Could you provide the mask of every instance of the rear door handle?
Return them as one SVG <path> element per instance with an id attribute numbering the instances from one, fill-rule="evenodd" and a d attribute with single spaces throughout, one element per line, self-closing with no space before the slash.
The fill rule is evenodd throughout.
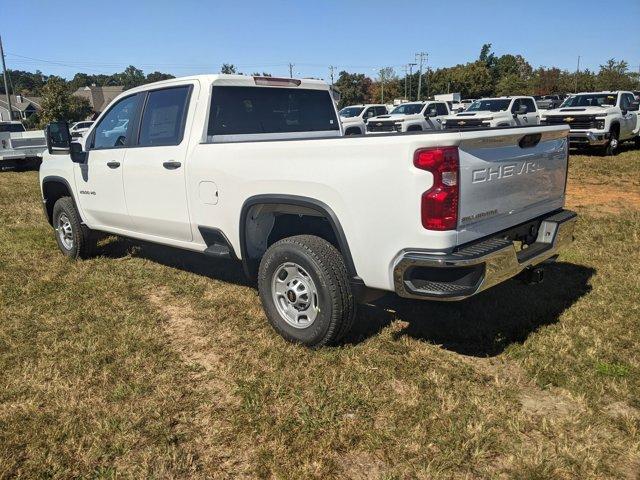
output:
<path id="1" fill-rule="evenodd" d="M 107 162 L 107 166 L 112 169 L 115 169 L 119 167 L 120 166 L 120 162 L 114 161 L 109 161 L 111 162 Z"/>
<path id="2" fill-rule="evenodd" d="M 164 168 L 171 170 L 173 170 L 181 167 L 181 162 L 173 161 L 167 161 L 163 163 Z"/>

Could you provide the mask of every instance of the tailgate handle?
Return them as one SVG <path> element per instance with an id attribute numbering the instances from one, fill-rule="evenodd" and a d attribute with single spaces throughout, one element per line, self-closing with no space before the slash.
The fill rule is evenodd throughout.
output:
<path id="1" fill-rule="evenodd" d="M 521 148 L 530 148 L 534 147 L 539 143 L 541 139 L 541 134 L 539 133 L 535 133 L 537 134 L 530 134 L 523 136 L 519 142 L 520 149 Z"/>

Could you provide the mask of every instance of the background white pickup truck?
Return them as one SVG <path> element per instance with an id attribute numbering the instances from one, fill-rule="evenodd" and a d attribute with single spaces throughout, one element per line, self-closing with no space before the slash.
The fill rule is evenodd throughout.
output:
<path id="1" fill-rule="evenodd" d="M 240 259 L 248 276 L 257 280 L 259 295 L 270 323 L 286 339 L 315 347 L 338 341 L 351 327 L 358 301 L 389 290 L 409 299 L 461 300 L 525 271 L 539 273 L 534 267 L 556 256 L 560 248 L 572 240 L 575 213 L 563 210 L 568 157 L 567 126 L 536 127 L 460 132 L 435 131 L 424 134 L 399 134 L 345 137 L 327 84 L 319 81 L 226 75 L 208 75 L 169 80 L 128 90 L 113 101 L 85 136 L 85 148 L 72 142 L 65 122 L 51 123 L 46 130 L 49 149 L 40 171 L 44 210 L 61 251 L 71 258 L 87 258 L 96 246 L 96 232 L 106 232 L 200 252 L 211 257 Z M 127 127 L 115 136 L 112 131 L 126 122 Z"/>
<path id="2" fill-rule="evenodd" d="M 465 111 L 444 119 L 444 129 L 456 129 L 472 128 L 538 125 L 540 121 L 540 115 L 533 97 L 499 97 L 497 98 L 486 98 L 474 101 Z"/>
<path id="3" fill-rule="evenodd" d="M 571 145 L 579 147 L 594 147 L 601 148 L 605 154 L 610 155 L 617 153 L 620 142 L 634 140 L 640 146 L 640 133 L 639 104 L 632 92 L 622 91 L 618 92 L 597 92 L 576 94 L 566 99 L 560 108 L 542 113 L 542 123 L 550 125 L 566 124 L 570 126 L 570 133 L 569 137 Z"/>
<path id="4" fill-rule="evenodd" d="M 26 131 L 22 123 L 15 121 L 11 122 L 0 122 L 0 170 L 25 167 L 30 165 L 31 160 L 41 159 L 43 152 L 47 149 L 44 131 Z"/>
<path id="5" fill-rule="evenodd" d="M 342 123 L 345 136 L 346 135 L 351 135 L 366 134 L 366 124 L 368 120 L 379 115 L 383 115 L 388 113 L 387 106 L 380 104 L 366 104 L 362 105 L 354 105 L 345 107 L 339 111 L 340 119 Z"/>
<path id="6" fill-rule="evenodd" d="M 414 102 L 401 104 L 394 109 L 387 115 L 383 115 L 372 118 L 367 124 L 367 132 L 371 133 L 392 132 L 408 132 L 417 131 L 440 130 L 442 127 L 442 119 L 446 118 L 450 113 L 447 103 L 442 101 L 429 101 L 425 102 Z"/>

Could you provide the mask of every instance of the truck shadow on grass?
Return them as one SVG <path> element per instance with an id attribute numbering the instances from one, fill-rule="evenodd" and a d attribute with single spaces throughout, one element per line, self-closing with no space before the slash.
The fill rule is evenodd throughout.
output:
<path id="1" fill-rule="evenodd" d="M 394 321 L 407 322 L 404 326 L 393 334 L 396 339 L 406 336 L 439 345 L 449 350 L 469 356 L 488 357 L 500 354 L 508 345 L 525 341 L 529 334 L 543 326 L 557 323 L 562 313 L 591 290 L 589 282 L 596 270 L 585 266 L 560 262 L 546 266 L 545 281 L 537 285 L 525 285 L 516 280 L 506 282 L 467 300 L 459 302 L 432 302 L 402 299 L 393 294 L 389 294 L 371 304 L 360 305 L 353 330 L 344 341 L 344 345 L 355 345 L 375 336 Z M 212 259 L 197 253 L 124 239 L 106 241 L 99 249 L 98 254 L 113 258 L 129 255 L 145 259 L 170 267 L 222 281 L 253 288 L 254 284 L 245 278 L 240 262 Z"/>
<path id="2" fill-rule="evenodd" d="M 588 282 L 595 272 L 594 268 L 568 263 L 560 262 L 546 266 L 544 283 L 533 285 L 526 285 L 516 279 L 508 281 L 461 302 L 432 302 L 402 299 L 394 295 L 388 295 L 370 305 L 363 305 L 360 309 L 356 323 L 347 343 L 358 343 L 376 334 L 395 320 L 405 322 L 405 326 L 393 334 L 396 339 L 405 336 L 439 345 L 449 350 L 468 356 L 487 357 L 498 355 L 510 344 L 524 342 L 529 335 L 543 326 L 557 323 L 564 312 L 592 289 Z"/>

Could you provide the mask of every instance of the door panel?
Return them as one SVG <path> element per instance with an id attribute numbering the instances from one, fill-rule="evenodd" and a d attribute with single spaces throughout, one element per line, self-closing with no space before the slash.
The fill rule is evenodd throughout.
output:
<path id="1" fill-rule="evenodd" d="M 133 120 L 138 113 L 140 95 L 135 94 L 117 101 L 100 119 L 86 145 L 87 157 L 85 164 L 75 164 L 74 171 L 76 187 L 79 192 L 78 200 L 89 225 L 127 229 L 129 225 L 129 218 L 126 207 L 123 185 L 123 163 L 126 149 L 131 140 Z"/>
<path id="2" fill-rule="evenodd" d="M 154 90 L 149 92 L 142 116 L 138 145 L 126 152 L 124 166 L 124 188 L 127 207 L 133 231 L 165 238 L 183 241 L 191 241 L 192 237 L 186 191 L 185 175 L 188 140 L 184 134 L 184 130 L 193 109 L 189 109 L 189 101 L 195 102 L 197 95 L 194 84 Z"/>
<path id="3" fill-rule="evenodd" d="M 76 187 L 79 193 L 78 200 L 87 222 L 91 227 L 102 226 L 121 228 L 128 228 L 129 220 L 126 207 L 123 186 L 122 166 L 125 149 L 121 149 L 90 150 L 87 155 L 87 161 L 83 164 L 75 164 L 74 172 Z"/>

